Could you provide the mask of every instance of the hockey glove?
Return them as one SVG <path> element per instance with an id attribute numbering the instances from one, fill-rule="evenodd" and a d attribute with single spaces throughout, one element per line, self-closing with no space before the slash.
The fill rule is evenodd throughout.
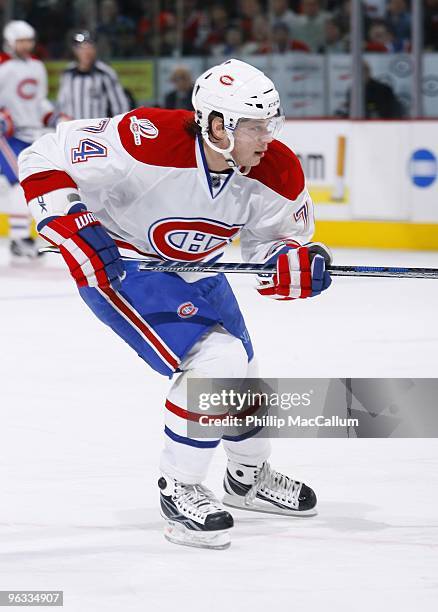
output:
<path id="1" fill-rule="evenodd" d="M 276 259 L 277 272 L 268 280 L 259 276 L 259 284 L 256 288 L 261 295 L 280 300 L 288 300 L 311 297 L 318 295 L 330 286 L 331 280 L 329 273 L 325 269 L 332 261 L 332 256 L 328 248 L 320 243 L 309 243 L 304 246 L 287 246 L 272 258 L 272 264 Z"/>
<path id="2" fill-rule="evenodd" d="M 47 218 L 38 225 L 38 232 L 48 241 L 59 248 L 69 268 L 71 274 L 79 287 L 96 286 L 103 288 L 111 287 L 116 290 L 120 289 L 122 281 L 125 275 L 123 262 L 115 243 L 93 214 L 87 210 L 84 204 L 77 202 L 69 211 L 67 215 Z"/>
<path id="3" fill-rule="evenodd" d="M 4 136 L 4 137 L 8 138 L 12 136 L 14 132 L 14 127 L 11 115 L 6 108 L 0 108 L 0 136 Z"/>
<path id="4" fill-rule="evenodd" d="M 63 113 L 59 111 L 52 111 L 48 113 L 43 117 L 43 124 L 47 127 L 55 129 L 59 123 L 72 120 L 72 117 Z"/>

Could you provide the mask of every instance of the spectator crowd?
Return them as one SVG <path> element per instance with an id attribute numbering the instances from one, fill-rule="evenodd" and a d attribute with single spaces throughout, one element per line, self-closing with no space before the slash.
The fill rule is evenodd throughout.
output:
<path id="1" fill-rule="evenodd" d="M 157 55 L 162 56 L 198 55 L 209 56 L 234 56 L 286 52 L 338 53 L 350 51 L 350 22 L 351 0 L 208 0 L 94 0 L 15 0 L 14 17 L 29 21 L 39 33 L 38 52 L 42 59 L 59 59 L 68 57 L 71 29 L 81 27 L 95 31 L 100 56 L 104 58 L 131 58 Z M 411 0 L 364 0 L 364 50 L 370 52 L 409 52 L 411 45 Z M 424 0 L 424 45 L 426 50 L 438 51 L 438 0 Z M 6 4 L 5 0 L 0 0 L 0 8 Z"/>

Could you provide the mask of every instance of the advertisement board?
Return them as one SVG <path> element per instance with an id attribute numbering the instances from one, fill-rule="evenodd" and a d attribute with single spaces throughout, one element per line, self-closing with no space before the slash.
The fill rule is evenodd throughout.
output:
<path id="1" fill-rule="evenodd" d="M 125 60 L 123 61 L 114 61 L 109 64 L 116 72 L 123 87 L 129 90 L 138 104 L 146 102 L 152 103 L 155 97 L 154 82 L 154 62 L 151 60 Z M 56 100 L 58 92 L 60 76 L 70 62 L 63 61 L 52 61 L 50 62 L 45 62 L 48 74 L 49 99 Z"/>

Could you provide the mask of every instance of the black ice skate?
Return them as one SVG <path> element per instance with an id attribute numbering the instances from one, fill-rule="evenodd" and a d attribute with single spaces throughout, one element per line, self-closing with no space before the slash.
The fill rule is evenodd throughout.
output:
<path id="1" fill-rule="evenodd" d="M 192 485 L 185 484 L 175 480 L 164 474 L 157 483 L 160 489 L 161 513 L 166 520 L 165 538 L 173 543 L 203 548 L 218 549 L 223 549 L 230 546 L 230 539 L 229 530 L 233 525 L 233 518 L 222 506 L 210 490 L 200 484 Z"/>
<path id="2" fill-rule="evenodd" d="M 304 484 L 271 469 L 269 462 L 264 462 L 261 467 L 243 465 L 229 461 L 224 481 L 225 495 L 222 502 L 226 505 L 248 510 L 277 514 L 299 516 L 311 516 L 317 513 L 315 508 L 317 500 L 314 491 Z"/>
<path id="3" fill-rule="evenodd" d="M 11 240 L 10 245 L 11 263 L 27 263 L 41 260 L 42 254 L 38 250 L 37 241 L 33 238 L 29 237 L 19 239 Z"/>

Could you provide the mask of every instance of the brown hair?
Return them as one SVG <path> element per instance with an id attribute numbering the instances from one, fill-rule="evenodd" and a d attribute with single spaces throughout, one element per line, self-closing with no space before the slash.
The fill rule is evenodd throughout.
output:
<path id="1" fill-rule="evenodd" d="M 196 123 L 195 119 L 191 119 L 186 121 L 184 128 L 189 135 L 194 138 L 201 135 L 201 127 Z M 212 133 L 212 122 L 214 118 L 218 117 L 223 119 L 223 116 L 220 112 L 213 111 L 209 114 L 208 121 L 208 130 L 209 136 L 213 138 Z"/>

